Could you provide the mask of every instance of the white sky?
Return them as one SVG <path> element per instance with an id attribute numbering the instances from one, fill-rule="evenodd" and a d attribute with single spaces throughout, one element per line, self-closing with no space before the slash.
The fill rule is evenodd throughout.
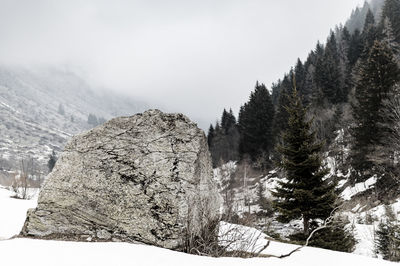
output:
<path id="1" fill-rule="evenodd" d="M 84 73 L 96 85 L 132 95 L 153 104 L 165 106 L 166 110 L 184 112 L 203 126 L 219 117 L 224 107 L 232 107 L 235 113 L 247 99 L 257 79 L 269 86 L 284 75 L 296 61 L 297 57 L 304 59 L 310 50 L 315 47 L 317 40 L 325 41 L 330 29 L 349 18 L 353 8 L 362 4 L 364 0 L 262 0 L 152 0 L 85 0 L 34 0 L 0 0 L 0 62 L 33 65 L 39 64 L 62 65 Z"/>

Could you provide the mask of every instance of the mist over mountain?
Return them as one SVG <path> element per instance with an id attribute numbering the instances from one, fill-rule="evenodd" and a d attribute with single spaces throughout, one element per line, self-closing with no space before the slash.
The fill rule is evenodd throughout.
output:
<path id="1" fill-rule="evenodd" d="M 0 119 L 1 123 L 0 128 L 0 140 L 1 160 L 0 166 L 5 170 L 18 168 L 21 159 L 33 158 L 39 162 L 42 166 L 46 164 L 49 156 L 53 150 L 60 152 L 70 137 L 89 129 L 113 117 L 131 115 L 149 108 L 147 104 L 131 97 L 108 91 L 104 89 L 100 90 L 92 87 L 80 76 L 68 70 L 55 68 L 43 68 L 29 69 L 21 67 L 1 65 L 0 70 Z"/>

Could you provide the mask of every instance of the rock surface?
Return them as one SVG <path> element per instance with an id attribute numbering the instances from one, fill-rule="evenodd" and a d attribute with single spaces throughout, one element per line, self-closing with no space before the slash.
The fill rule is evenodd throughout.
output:
<path id="1" fill-rule="evenodd" d="M 199 234 L 203 224 L 219 217 L 220 196 L 212 180 L 212 166 L 204 132 L 182 114 L 166 114 L 156 110 L 150 110 L 141 114 L 113 119 L 101 126 L 73 138 L 68 145 L 44 185 L 39 196 L 37 208 L 29 211 L 21 235 L 54 239 L 68 239 L 140 242 L 178 250 L 184 244 L 186 232 L 193 235 Z"/>

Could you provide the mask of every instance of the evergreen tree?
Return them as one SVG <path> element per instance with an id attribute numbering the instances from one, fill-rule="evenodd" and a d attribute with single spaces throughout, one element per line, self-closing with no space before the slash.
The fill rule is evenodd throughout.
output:
<path id="1" fill-rule="evenodd" d="M 57 157 L 55 152 L 53 149 L 51 156 L 50 154 L 48 162 L 47 164 L 49 172 L 49 173 L 52 172 L 53 169 L 56 163 L 57 159 Z"/>
<path id="2" fill-rule="evenodd" d="M 311 51 L 308 56 L 307 59 L 304 64 L 305 77 L 304 78 L 303 86 L 302 90 L 303 90 L 302 96 L 303 104 L 304 106 L 308 106 L 312 104 L 313 102 L 313 92 L 316 91 L 316 84 L 314 79 L 315 75 L 316 55 L 314 51 Z"/>
<path id="3" fill-rule="evenodd" d="M 386 0 L 383 7 L 381 17 L 382 21 L 382 25 L 386 18 L 388 18 L 392 27 L 394 36 L 397 43 L 400 43 L 400 0 Z"/>
<path id="4" fill-rule="evenodd" d="M 325 96 L 323 92 L 327 90 L 324 87 L 327 82 L 326 78 L 327 74 L 326 75 L 327 64 L 324 57 L 325 53 L 325 49 L 324 49 L 323 45 L 318 42 L 316 47 L 315 50 L 315 66 L 314 77 L 313 79 L 315 83 L 315 89 L 313 92 L 312 97 L 314 105 L 318 106 L 322 106 L 323 105 Z"/>
<path id="5" fill-rule="evenodd" d="M 307 95 L 309 92 L 305 90 L 304 84 L 305 82 L 306 73 L 304 65 L 300 59 L 298 58 L 296 65 L 294 69 L 295 79 L 297 84 L 297 88 L 301 97 L 302 97 L 303 103 L 304 104 L 305 99 L 309 99 L 309 95 Z"/>
<path id="6" fill-rule="evenodd" d="M 312 246 L 327 249 L 344 252 L 352 252 L 356 243 L 356 241 L 350 229 L 346 229 L 346 225 L 349 223 L 341 217 L 335 217 L 328 227 L 317 231 L 315 233 L 309 242 L 309 246 Z M 289 238 L 293 241 L 304 243 L 309 236 L 302 233 L 297 233 L 289 236 Z M 315 226 L 310 229 L 312 230 L 318 225 L 312 225 Z"/>
<path id="7" fill-rule="evenodd" d="M 360 31 L 358 30 L 356 30 L 351 37 L 350 42 L 348 53 L 347 57 L 348 57 L 350 67 L 353 67 L 356 63 L 360 57 L 362 53 L 363 49 L 363 43 Z"/>
<path id="8" fill-rule="evenodd" d="M 343 101 L 343 89 L 341 86 L 343 78 L 341 75 L 340 66 L 340 57 L 338 52 L 336 36 L 332 31 L 326 45 L 323 58 L 322 63 L 319 67 L 321 68 L 319 72 L 320 74 L 318 81 L 324 95 L 330 103 L 338 103 Z"/>
<path id="9" fill-rule="evenodd" d="M 272 129 L 274 114 L 274 108 L 272 102 L 270 93 L 264 84 L 260 84 L 257 82 L 254 90 L 250 95 L 249 101 L 242 106 L 239 113 L 239 120 L 240 142 L 239 151 L 242 158 L 245 154 L 249 155 L 252 161 L 255 161 L 263 157 L 266 164 L 269 159 L 268 158 L 273 146 L 273 140 Z"/>
<path id="10" fill-rule="evenodd" d="M 314 246 L 316 247 L 338 251 L 343 252 L 347 252 L 349 253 L 353 251 L 356 241 L 354 237 L 351 232 L 345 228 L 346 224 L 341 221 L 334 221 L 330 226 L 319 231 L 314 235 L 310 242 L 310 246 Z"/>
<path id="11" fill-rule="evenodd" d="M 236 119 L 231 109 L 230 109 L 228 113 L 225 108 L 223 111 L 223 113 L 221 119 L 221 126 L 225 134 L 228 134 L 231 129 L 236 126 Z"/>
<path id="12" fill-rule="evenodd" d="M 400 261 L 400 227 L 395 215 L 393 211 L 389 206 L 385 206 L 386 213 L 386 217 L 381 220 L 375 233 L 376 237 L 375 238 L 375 252 L 383 257 L 383 259 L 394 261 Z"/>
<path id="13" fill-rule="evenodd" d="M 224 139 L 223 132 L 220 126 L 219 121 L 217 121 L 215 125 L 214 131 L 211 141 L 210 147 L 210 151 L 212 159 L 213 167 L 218 167 L 222 161 L 223 164 L 223 148 L 225 140 Z"/>
<path id="14" fill-rule="evenodd" d="M 346 26 L 349 30 L 352 34 L 353 33 L 357 30 L 362 30 L 362 29 L 364 25 L 365 19 L 369 9 L 370 9 L 370 5 L 369 5 L 368 1 L 365 1 L 363 7 L 361 8 L 356 8 L 352 13 L 350 19 L 346 22 Z"/>
<path id="15" fill-rule="evenodd" d="M 271 87 L 272 93 L 272 97 L 271 95 L 273 105 L 276 106 L 278 105 L 279 98 L 280 92 L 281 80 L 278 80 L 277 83 L 273 83 Z"/>
<path id="16" fill-rule="evenodd" d="M 269 215 L 273 213 L 271 202 L 266 198 L 265 193 L 265 187 L 261 180 L 258 182 L 257 193 L 258 203 L 262 211 L 267 213 L 267 215 Z"/>
<path id="17" fill-rule="evenodd" d="M 213 125 L 211 124 L 208 131 L 207 138 L 209 148 L 211 148 L 212 142 L 214 137 L 214 133 L 215 134 Z"/>
<path id="18" fill-rule="evenodd" d="M 288 115 L 287 111 L 285 107 L 286 106 L 288 105 L 288 95 L 290 94 L 290 90 L 292 82 L 293 72 L 291 71 L 289 75 L 285 75 L 284 79 L 280 82 L 279 87 L 279 91 L 278 102 L 277 102 L 272 132 L 274 137 L 275 142 L 280 142 L 279 137 L 280 139 L 281 132 L 285 130 L 287 126 Z"/>
<path id="19" fill-rule="evenodd" d="M 383 41 L 392 51 L 394 55 L 397 62 L 400 63 L 400 43 L 397 42 L 394 35 L 392 26 L 390 20 L 386 17 L 383 21 L 383 25 L 381 25 L 382 31 L 383 36 L 382 37 Z"/>
<path id="20" fill-rule="evenodd" d="M 217 122 L 215 128 L 211 124 L 208 133 L 208 143 L 214 167 L 216 167 L 223 163 L 230 161 L 237 161 L 239 158 L 238 150 L 239 142 L 239 134 L 235 116 L 231 109 L 228 113 L 224 108 L 221 119 L 221 123 Z"/>
<path id="21" fill-rule="evenodd" d="M 347 97 L 351 87 L 351 69 L 349 60 L 348 55 L 350 47 L 351 37 L 350 33 L 349 32 L 345 26 L 340 33 L 342 35 L 341 36 L 338 48 L 339 60 L 339 68 L 341 80 L 340 79 L 341 83 L 340 85 L 342 94 L 342 100 L 346 102 L 347 101 Z"/>
<path id="22" fill-rule="evenodd" d="M 376 146 L 381 144 L 384 137 L 384 129 L 380 126 L 383 122 L 381 115 L 382 110 L 384 106 L 383 101 L 387 98 L 389 93 L 393 88 L 395 84 L 399 81 L 400 73 L 397 65 L 393 58 L 393 54 L 389 47 L 383 42 L 376 41 L 369 54 L 369 57 L 360 66 L 357 80 L 355 88 L 355 97 L 356 101 L 352 104 L 353 116 L 356 122 L 352 131 L 352 135 L 354 139 L 351 155 L 351 163 L 357 174 L 356 179 L 362 181 L 367 178 L 360 175 L 362 171 L 371 169 L 374 165 L 370 158 Z"/>
<path id="23" fill-rule="evenodd" d="M 373 14 L 371 10 L 368 10 L 365 21 L 364 26 L 362 33 L 363 45 L 363 53 L 360 55 L 364 58 L 367 58 L 370 50 L 371 48 L 374 44 L 375 40 L 377 40 L 378 36 L 378 30 L 375 24 L 375 19 Z"/>
<path id="24" fill-rule="evenodd" d="M 295 88 L 289 99 L 289 103 L 287 110 L 289 114 L 288 127 L 283 136 L 283 145 L 278 145 L 278 151 L 282 154 L 281 168 L 285 171 L 287 181 L 280 181 L 278 186 L 273 194 L 276 198 L 274 204 L 281 215 L 277 218 L 282 222 L 288 222 L 294 219 L 303 218 L 304 234 L 308 236 L 311 221 L 317 219 L 324 219 L 328 217 L 332 211 L 336 197 L 334 190 L 335 184 L 330 184 L 322 178 L 328 173 L 328 169 L 322 169 L 321 151 L 323 144 L 315 142 L 315 132 L 311 132 L 311 121 L 306 121 L 306 110 L 302 105 Z"/>

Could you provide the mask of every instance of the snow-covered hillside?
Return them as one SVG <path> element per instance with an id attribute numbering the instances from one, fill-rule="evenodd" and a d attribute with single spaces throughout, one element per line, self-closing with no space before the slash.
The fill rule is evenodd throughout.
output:
<path id="1" fill-rule="evenodd" d="M 343 201 L 343 207 L 336 212 L 348 220 L 348 227 L 353 234 L 357 242 L 352 253 L 372 257 L 377 257 L 375 247 L 375 233 L 379 223 L 385 215 L 385 206 L 382 202 L 371 202 L 364 198 L 369 193 L 373 193 L 377 179 L 376 175 L 364 181 L 351 185 L 349 181 L 349 173 L 344 175 L 336 166 L 338 165 L 333 158 L 327 156 L 326 160 L 328 166 L 331 170 L 329 177 L 335 177 L 339 179 L 338 188 L 340 192 L 339 196 Z M 235 173 L 238 164 L 234 162 L 229 162 L 214 170 L 214 179 L 216 180 L 223 195 L 230 195 L 231 203 L 227 204 L 225 196 L 225 208 L 230 204 L 233 211 L 241 217 L 250 211 L 251 214 L 255 214 L 261 210 L 258 200 L 259 194 L 259 185 L 263 186 L 264 197 L 270 201 L 274 200 L 271 192 L 275 190 L 279 180 L 285 180 L 276 169 L 263 176 L 247 176 L 247 182 L 242 181 L 244 177 Z M 258 217 L 256 223 L 259 227 L 284 239 L 288 240 L 288 236 L 302 230 L 302 220 L 294 220 L 289 223 L 285 224 L 276 221 L 272 208 L 268 216 L 263 218 Z M 395 216 L 400 217 L 400 198 L 392 200 L 386 207 L 392 209 Z M 241 180 L 240 182 L 234 181 L 239 185 L 229 188 L 227 184 L 234 178 Z"/>
<path id="2" fill-rule="evenodd" d="M 199 265 L 203 266 L 210 265 L 228 266 L 263 265 L 285 266 L 296 265 L 318 266 L 323 265 L 355 265 L 374 266 L 395 265 L 391 262 L 355 255 L 314 248 L 305 248 L 293 254 L 289 257 L 281 259 L 275 258 L 257 258 L 251 259 L 229 258 L 213 258 L 190 255 L 156 247 L 136 244 L 120 243 L 93 243 L 40 240 L 16 238 L 7 240 L 13 235 L 17 234 L 22 227 L 27 209 L 35 206 L 36 198 L 26 201 L 10 198 L 13 193 L 0 187 L 0 239 L 4 239 L 0 243 L 1 265 L 30 265 L 34 266 L 73 265 L 89 265 L 104 266 L 115 265 L 162 266 Z M 263 253 L 277 256 L 291 252 L 296 246 L 273 241 Z"/>
<path id="3" fill-rule="evenodd" d="M 18 168 L 21 159 L 30 157 L 44 163 L 48 160 L 48 156 L 53 150 L 60 151 L 71 136 L 93 127 L 87 123 L 89 113 L 105 119 L 123 115 L 130 115 L 142 111 L 147 107 L 144 103 L 122 96 L 118 96 L 93 88 L 79 76 L 72 72 L 56 69 L 27 69 L 5 66 L 0 66 L 0 118 L 2 122 L 0 126 L 0 170 L 6 170 Z"/>

